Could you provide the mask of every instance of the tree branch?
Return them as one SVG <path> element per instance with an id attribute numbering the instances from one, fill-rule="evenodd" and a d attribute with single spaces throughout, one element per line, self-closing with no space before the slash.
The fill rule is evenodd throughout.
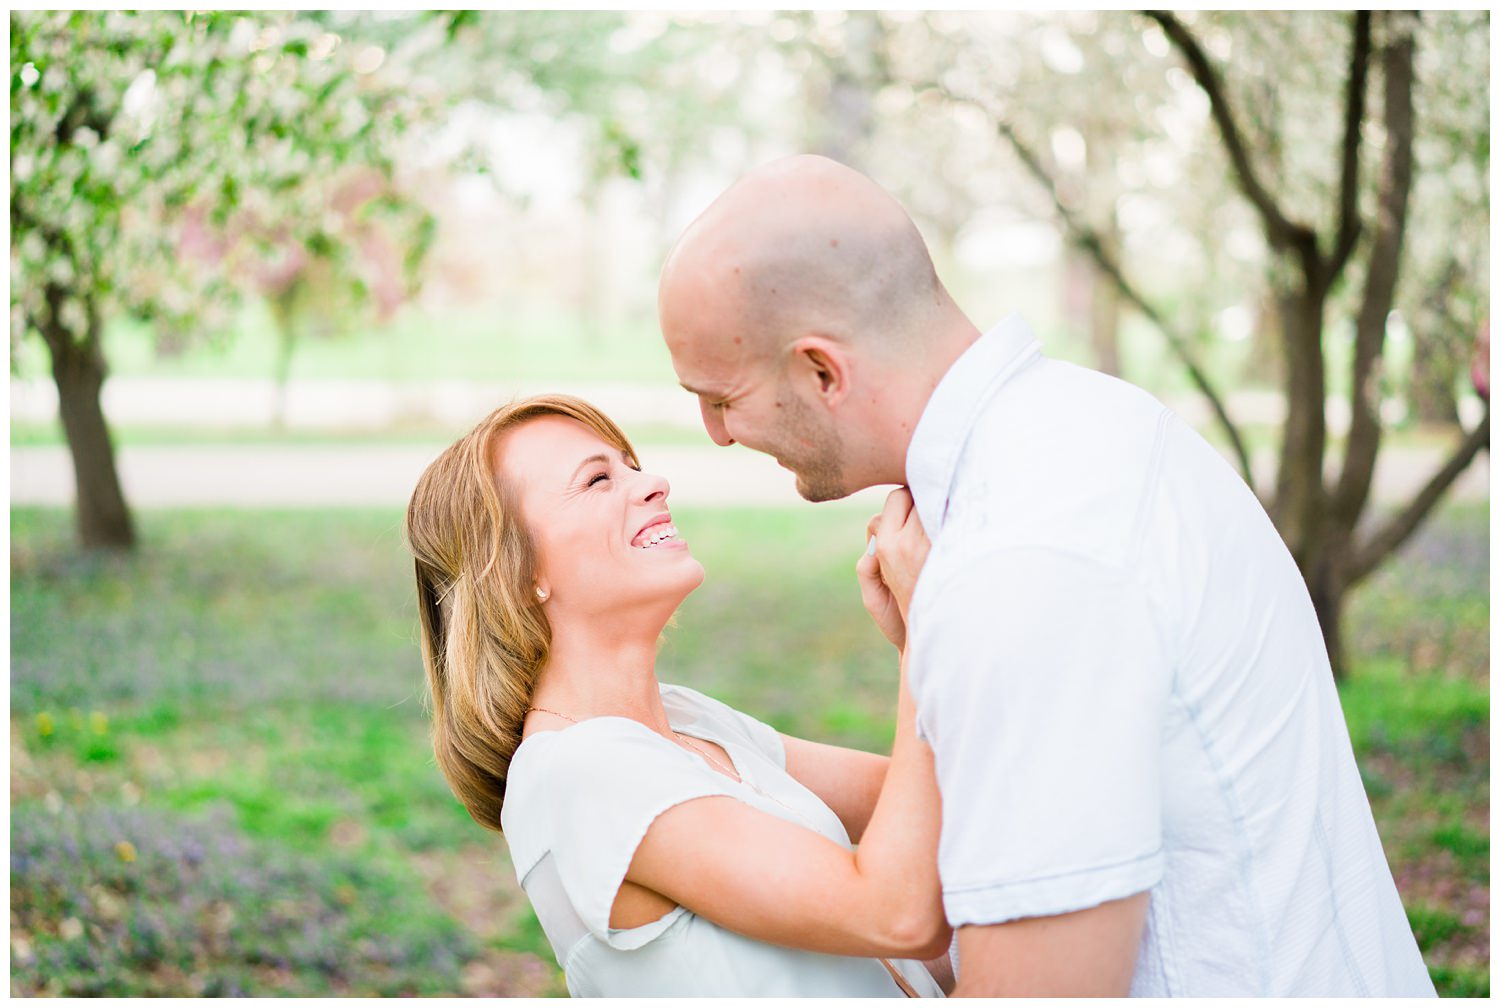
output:
<path id="1" fill-rule="evenodd" d="M 1065 234 L 1092 258 L 1096 265 L 1114 284 L 1122 296 L 1161 331 L 1173 352 L 1186 368 L 1193 383 L 1207 401 L 1219 426 L 1229 441 L 1237 464 L 1246 483 L 1254 488 L 1254 481 L 1248 454 L 1238 430 L 1221 399 L 1184 338 L 1168 323 L 1164 316 L 1137 291 L 1124 275 L 1123 270 L 1108 252 L 1097 232 L 1068 207 L 1058 191 L 1055 181 L 1035 153 L 1003 118 L 979 100 L 955 94 L 940 84 L 928 85 L 951 101 L 968 104 L 985 112 L 994 123 L 997 131 L 1010 145 L 1024 166 L 1048 194 L 1064 225 Z"/>
<path id="2" fill-rule="evenodd" d="M 1304 266 L 1317 266 L 1321 261 L 1316 246 L 1316 235 L 1308 226 L 1288 220 L 1259 179 L 1251 162 L 1242 132 L 1237 124 L 1221 80 L 1198 41 L 1174 15 L 1165 11 L 1142 11 L 1144 15 L 1156 22 L 1181 54 L 1194 78 L 1209 100 L 1211 113 L 1230 159 L 1234 175 L 1241 189 L 1260 214 L 1272 246 L 1280 250 L 1296 250 L 1304 261 Z"/>
<path id="3" fill-rule="evenodd" d="M 1396 24 L 1383 52 L 1385 88 L 1383 116 L 1387 139 L 1379 198 L 1379 211 L 1356 328 L 1350 391 L 1351 420 L 1341 475 L 1330 502 L 1330 515 L 1347 527 L 1352 527 L 1366 504 L 1381 440 L 1378 379 L 1388 319 L 1399 275 L 1413 169 L 1413 67 L 1415 40 L 1410 24 Z"/>
<path id="4" fill-rule="evenodd" d="M 1339 223 L 1333 250 L 1326 265 L 1325 284 L 1330 287 L 1346 264 L 1362 229 L 1357 204 L 1361 133 L 1371 47 L 1371 15 L 1369 11 L 1355 11 L 1346 97 L 1344 136 L 1342 146 Z"/>
<path id="5" fill-rule="evenodd" d="M 1487 403 L 1482 421 L 1465 438 L 1445 464 L 1435 473 L 1406 507 L 1357 549 L 1349 569 L 1349 585 L 1357 584 L 1378 567 L 1383 560 L 1401 546 L 1418 527 L 1442 496 L 1476 456 L 1480 449 L 1488 447 L 1490 430 L 1490 411 Z"/>

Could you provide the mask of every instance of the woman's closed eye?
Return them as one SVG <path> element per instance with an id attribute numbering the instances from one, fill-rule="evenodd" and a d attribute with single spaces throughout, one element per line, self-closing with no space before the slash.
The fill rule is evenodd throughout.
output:
<path id="1" fill-rule="evenodd" d="M 611 478 L 608 470 L 601 470 L 587 478 L 584 485 L 585 489 L 591 488 L 603 481 L 607 481 Z M 635 472 L 641 472 L 640 464 L 632 460 L 624 463 L 627 468 Z"/>

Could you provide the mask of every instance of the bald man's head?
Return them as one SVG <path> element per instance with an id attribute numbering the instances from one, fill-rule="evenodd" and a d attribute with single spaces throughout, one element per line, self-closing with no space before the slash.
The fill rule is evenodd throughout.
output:
<path id="1" fill-rule="evenodd" d="M 872 349 L 921 339 L 923 324 L 946 298 L 920 233 L 897 201 L 866 176 L 829 159 L 803 154 L 773 162 L 742 177 L 687 229 L 663 269 L 659 294 L 662 328 L 670 347 L 755 356 L 771 354 L 810 331 Z"/>
<path id="2" fill-rule="evenodd" d="M 921 235 L 896 200 L 864 175 L 822 157 L 798 156 L 771 163 L 741 178 L 689 227 L 664 265 L 659 292 L 660 322 L 680 383 L 698 397 L 706 431 L 720 445 L 738 443 L 771 455 L 798 476 L 798 490 L 809 500 L 829 500 L 878 483 L 904 482 L 905 448 L 928 396 L 948 366 L 978 334 L 941 287 Z"/>

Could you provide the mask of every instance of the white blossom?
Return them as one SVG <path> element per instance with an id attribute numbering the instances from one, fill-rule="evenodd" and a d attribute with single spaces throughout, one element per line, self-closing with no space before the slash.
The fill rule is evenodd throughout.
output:
<path id="1" fill-rule="evenodd" d="M 114 139 L 103 141 L 94 151 L 93 166 L 95 171 L 103 175 L 110 176 L 114 175 L 119 169 L 122 156 L 120 146 Z"/>

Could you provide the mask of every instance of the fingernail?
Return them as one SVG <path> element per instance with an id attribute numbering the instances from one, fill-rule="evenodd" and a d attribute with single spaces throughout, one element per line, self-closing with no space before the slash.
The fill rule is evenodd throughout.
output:
<path id="1" fill-rule="evenodd" d="M 871 556 L 875 555 L 877 546 L 876 539 L 873 535 L 868 540 L 867 548 L 865 552 L 867 556 Z"/>

